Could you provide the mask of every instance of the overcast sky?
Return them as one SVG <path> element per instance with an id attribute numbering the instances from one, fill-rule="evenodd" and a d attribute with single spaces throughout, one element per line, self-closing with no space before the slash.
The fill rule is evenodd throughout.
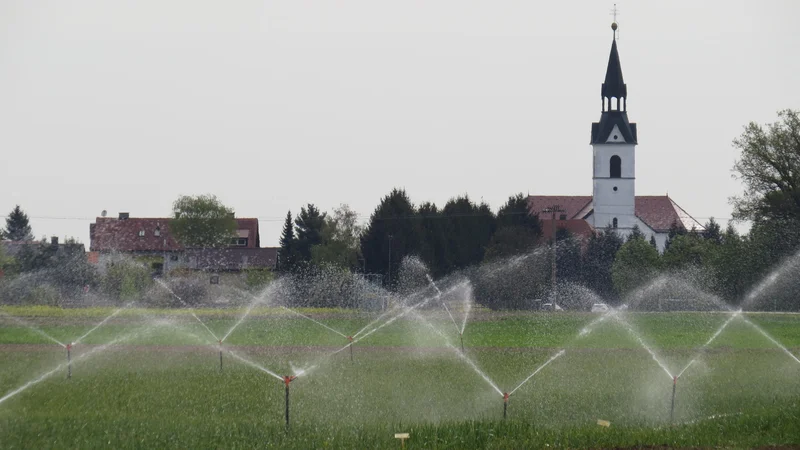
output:
<path id="1" fill-rule="evenodd" d="M 440 205 L 460 193 L 487 202 L 495 209 L 514 193 L 592 195 L 591 123 L 600 119 L 600 91 L 612 39 L 610 10 L 614 3 L 592 0 L 555 2 L 435 0 L 215 1 L 1 0 L 0 5 L 0 216 L 19 203 L 30 216 L 35 235 L 75 236 L 88 245 L 89 223 L 105 209 L 112 216 L 123 210 L 135 217 L 169 216 L 173 200 L 181 194 L 214 193 L 241 217 L 259 217 L 262 246 L 277 245 L 284 214 L 310 202 L 327 211 L 345 202 L 366 218 L 392 187 L 405 187 L 414 202 L 433 201 Z M 636 191 L 638 195 L 669 195 L 698 219 L 731 217 L 728 197 L 742 191 L 730 172 L 737 154 L 730 144 L 748 121 L 773 122 L 779 109 L 800 107 L 799 2 L 793 0 L 750 2 L 725 0 L 652 2 L 618 1 L 620 30 L 619 51 L 629 96 L 628 117 L 638 124 Z"/>

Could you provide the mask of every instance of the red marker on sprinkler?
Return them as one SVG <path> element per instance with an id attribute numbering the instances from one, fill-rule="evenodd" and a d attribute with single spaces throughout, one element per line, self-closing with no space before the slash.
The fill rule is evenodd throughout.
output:
<path id="1" fill-rule="evenodd" d="M 285 384 L 288 388 L 290 382 L 294 381 L 296 378 L 296 376 L 283 376 Z"/>

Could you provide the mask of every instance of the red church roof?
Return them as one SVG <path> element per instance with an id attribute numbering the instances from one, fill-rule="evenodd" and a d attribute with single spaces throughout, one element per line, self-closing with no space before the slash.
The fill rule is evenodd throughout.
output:
<path id="1" fill-rule="evenodd" d="M 703 230 L 703 225 L 696 220 L 670 198 L 666 196 L 635 196 L 635 213 L 638 218 L 656 232 L 667 232 L 674 222 L 688 230 L 694 228 Z M 533 214 L 540 214 L 540 220 L 550 219 L 548 214 L 542 215 L 541 211 L 553 205 L 559 205 L 565 212 L 559 214 L 566 214 L 567 219 L 584 219 L 592 210 L 592 196 L 528 196 L 529 211 Z"/>

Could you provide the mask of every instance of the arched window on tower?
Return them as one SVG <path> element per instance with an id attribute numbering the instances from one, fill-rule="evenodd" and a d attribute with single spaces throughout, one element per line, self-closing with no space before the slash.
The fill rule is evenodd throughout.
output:
<path id="1" fill-rule="evenodd" d="M 618 155 L 613 155 L 610 160 L 610 178 L 621 178 L 621 159 Z"/>
<path id="2" fill-rule="evenodd" d="M 610 110 L 615 111 L 618 109 L 618 100 L 616 97 L 612 97 L 611 100 Z"/>
<path id="3" fill-rule="evenodd" d="M 612 221 L 612 226 L 614 229 L 618 228 L 618 220 L 615 216 Z"/>

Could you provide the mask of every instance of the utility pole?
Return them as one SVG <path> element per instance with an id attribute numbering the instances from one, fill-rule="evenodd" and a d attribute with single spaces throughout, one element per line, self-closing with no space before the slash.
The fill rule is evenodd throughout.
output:
<path id="1" fill-rule="evenodd" d="M 391 288 L 391 284 L 392 280 L 391 278 L 392 260 L 392 243 L 393 235 L 389 233 L 388 238 L 388 275 L 387 273 L 388 283 L 387 283 Z"/>
<path id="2" fill-rule="evenodd" d="M 551 276 L 552 284 L 552 297 L 551 302 L 553 311 L 556 311 L 556 303 L 557 297 L 556 288 L 557 274 L 556 251 L 557 246 L 556 237 L 556 213 L 566 212 L 558 205 L 553 205 L 541 211 L 544 213 L 552 213 L 552 217 L 551 221 L 552 227 L 552 278 Z"/>

